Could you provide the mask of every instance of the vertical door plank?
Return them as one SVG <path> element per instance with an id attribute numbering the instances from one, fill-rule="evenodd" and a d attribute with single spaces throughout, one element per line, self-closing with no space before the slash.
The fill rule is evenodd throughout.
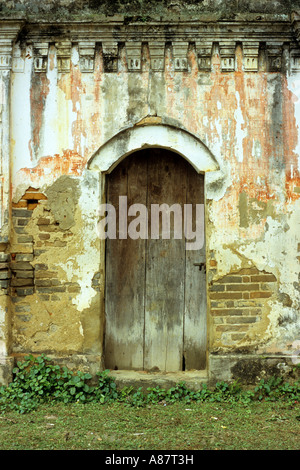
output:
<path id="1" fill-rule="evenodd" d="M 200 250 L 186 250 L 185 303 L 184 330 L 184 346 L 185 370 L 200 370 L 205 368 L 206 364 L 206 338 L 207 334 L 206 319 L 206 276 L 205 269 L 200 269 L 194 264 L 205 262 L 205 237 L 204 244 Z M 203 175 L 199 175 L 190 165 L 187 171 L 187 196 L 186 203 L 195 205 L 198 204 L 204 204 L 204 179 Z M 193 209 L 193 230 L 196 231 L 196 211 Z M 198 229 L 201 228 L 198 223 Z M 205 225 L 203 223 L 203 231 Z"/>
<path id="2" fill-rule="evenodd" d="M 106 310 L 105 361 L 105 367 L 112 369 L 128 369 L 134 370 L 143 369 L 144 301 L 145 255 L 145 240 L 137 239 L 119 239 L 119 228 L 118 226 L 117 240 L 107 240 L 106 257 L 106 298 L 105 302 Z M 138 202 L 146 205 L 147 179 L 146 161 L 140 155 L 128 157 L 128 158 L 116 167 L 108 181 L 107 201 L 119 209 L 119 196 L 127 196 L 127 206 Z M 129 224 L 132 217 L 127 220 Z"/>
<path id="3" fill-rule="evenodd" d="M 185 259 L 184 239 L 174 240 L 172 230 L 170 239 L 162 239 L 162 233 L 160 229 L 160 239 L 149 239 L 147 245 L 146 272 L 145 326 L 145 346 L 144 369 L 149 370 L 174 371 L 182 370 L 182 359 L 184 296 Z M 177 203 L 181 204 L 186 192 L 186 172 L 185 165 L 180 156 L 154 148 L 148 158 L 148 213 L 151 214 L 151 204 L 172 204 Z M 153 220 L 149 220 L 153 227 Z"/>

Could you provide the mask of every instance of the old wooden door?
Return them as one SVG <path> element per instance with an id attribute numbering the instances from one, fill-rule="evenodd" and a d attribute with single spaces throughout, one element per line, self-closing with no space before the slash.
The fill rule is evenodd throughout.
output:
<path id="1" fill-rule="evenodd" d="M 161 223 L 159 236 L 151 234 L 151 211 L 154 204 L 180 204 L 184 215 L 184 204 L 204 204 L 203 175 L 199 175 L 184 159 L 175 153 L 160 149 L 148 149 L 137 152 L 123 160 L 107 178 L 107 202 L 116 208 L 117 235 L 115 239 L 106 239 L 106 283 L 105 306 L 106 321 L 105 342 L 105 366 L 110 369 L 128 370 L 175 371 L 205 368 L 206 344 L 206 302 L 205 269 L 200 269 L 199 263 L 205 262 L 205 246 L 196 250 L 186 250 L 187 239 L 184 235 L 180 238 L 174 234 L 174 225 L 171 218 L 170 238 L 163 238 Z M 128 217 L 126 228 L 123 221 L 119 223 L 119 215 L 121 211 L 119 196 L 127 196 L 127 209 L 134 204 L 141 204 L 147 209 L 148 219 L 148 238 L 132 238 L 125 233 L 131 222 L 137 221 L 141 213 L 133 211 Z M 194 230 L 196 219 L 193 211 Z"/>

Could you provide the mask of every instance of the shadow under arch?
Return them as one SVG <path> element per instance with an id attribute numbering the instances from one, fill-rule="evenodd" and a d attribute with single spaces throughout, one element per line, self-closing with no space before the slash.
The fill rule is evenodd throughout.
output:
<path id="1" fill-rule="evenodd" d="M 220 169 L 219 165 L 216 159 L 207 147 L 197 137 L 185 130 L 164 124 L 150 124 L 146 125 L 136 125 L 121 131 L 114 136 L 101 146 L 91 157 L 88 162 L 88 169 L 95 170 L 106 173 L 110 173 L 121 161 L 129 155 L 140 150 L 150 148 L 163 148 L 174 152 L 180 155 L 190 163 L 198 173 L 214 172 Z"/>

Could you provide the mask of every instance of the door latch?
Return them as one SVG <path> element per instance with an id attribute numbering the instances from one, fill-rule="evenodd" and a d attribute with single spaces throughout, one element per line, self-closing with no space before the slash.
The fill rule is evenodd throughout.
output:
<path id="1" fill-rule="evenodd" d="M 202 271 L 203 270 L 206 274 L 206 264 L 205 262 L 202 262 L 198 263 L 194 263 L 194 266 L 198 266 L 200 271 Z"/>

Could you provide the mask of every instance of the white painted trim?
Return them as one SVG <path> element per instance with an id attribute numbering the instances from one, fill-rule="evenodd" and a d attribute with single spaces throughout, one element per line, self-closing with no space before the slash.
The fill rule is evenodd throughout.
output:
<path id="1" fill-rule="evenodd" d="M 142 149 L 154 147 L 164 148 L 180 154 L 184 158 L 193 166 L 198 173 L 210 172 L 219 170 L 219 165 L 216 159 L 203 143 L 196 137 L 185 130 L 167 125 L 158 124 L 156 125 L 138 125 L 122 131 L 117 134 L 98 149 L 88 162 L 88 168 L 91 170 L 97 170 L 102 172 L 109 173 L 127 156 L 132 153 Z"/>

